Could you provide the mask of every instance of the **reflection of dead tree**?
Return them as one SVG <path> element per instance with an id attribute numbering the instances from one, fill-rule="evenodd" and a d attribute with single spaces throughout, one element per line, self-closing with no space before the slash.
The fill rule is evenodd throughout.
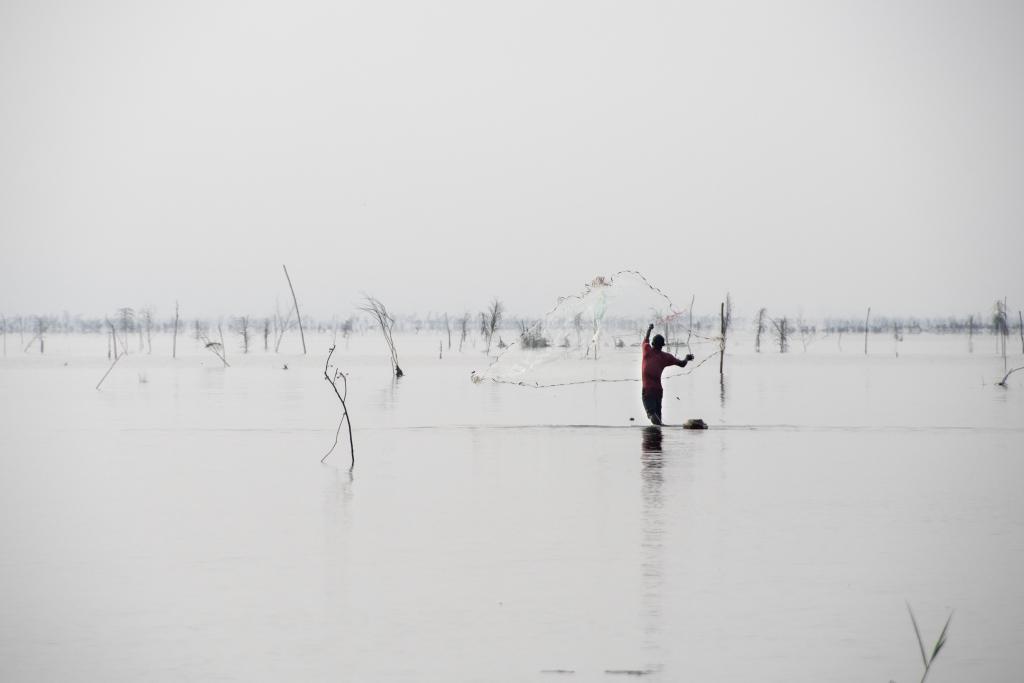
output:
<path id="1" fill-rule="evenodd" d="M 774 336 L 779 346 L 780 353 L 785 353 L 788 349 L 789 325 L 788 318 L 784 317 L 779 320 L 772 320 Z"/>
<path id="2" fill-rule="evenodd" d="M 755 350 L 758 354 L 760 350 L 761 337 L 765 330 L 765 322 L 766 308 L 761 308 L 758 313 L 755 341 Z"/>
<path id="3" fill-rule="evenodd" d="M 341 427 L 343 423 L 347 424 L 350 446 L 351 462 L 350 469 L 354 467 L 354 447 L 350 417 L 347 408 L 347 378 L 345 374 L 335 367 L 331 373 L 332 367 L 330 363 L 335 348 L 332 344 L 325 364 L 324 378 L 332 387 L 342 406 L 342 414 L 336 431 L 334 443 L 320 461 L 324 462 L 333 451 L 337 445 Z M 339 391 L 337 384 L 339 378 L 343 384 L 343 391 Z"/>
<path id="4" fill-rule="evenodd" d="M 389 348 L 394 375 L 397 377 L 403 377 L 404 373 L 400 367 L 398 361 L 397 353 L 393 338 L 393 329 L 395 322 L 394 318 L 390 315 L 385 306 L 382 302 L 372 296 L 366 295 L 365 297 L 366 304 L 358 308 L 371 315 L 376 321 L 380 327 L 385 340 Z"/>
<path id="5" fill-rule="evenodd" d="M 282 265 L 292 295 L 302 343 L 303 349 L 303 354 L 307 353 L 306 347 L 304 339 L 304 334 L 296 295 L 286 267 L 287 266 Z"/>
<path id="6" fill-rule="evenodd" d="M 504 311 L 504 306 L 499 299 L 494 298 L 483 320 L 483 326 L 487 341 L 487 345 L 486 352 L 489 353 L 493 336 L 500 325 Z"/>
<path id="7" fill-rule="evenodd" d="M 203 344 L 205 348 L 215 355 L 222 362 L 224 367 L 230 367 L 225 356 L 223 342 L 216 342 L 209 340 L 205 334 L 202 334 L 200 340 Z"/>

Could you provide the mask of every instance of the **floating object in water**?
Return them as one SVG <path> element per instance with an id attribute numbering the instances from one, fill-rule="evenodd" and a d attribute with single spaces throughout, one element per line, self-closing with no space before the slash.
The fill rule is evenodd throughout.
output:
<path id="1" fill-rule="evenodd" d="M 708 429 L 708 425 L 700 418 L 696 418 L 687 420 L 683 425 L 683 429 L 703 430 Z"/>

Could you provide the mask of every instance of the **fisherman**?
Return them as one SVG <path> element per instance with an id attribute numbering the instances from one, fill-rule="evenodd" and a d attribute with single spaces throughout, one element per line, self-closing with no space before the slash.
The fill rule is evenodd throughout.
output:
<path id="1" fill-rule="evenodd" d="M 661 414 L 662 409 L 663 388 L 661 382 L 661 374 L 665 367 L 674 366 L 685 367 L 689 361 L 694 359 L 693 355 L 689 354 L 681 360 L 662 350 L 665 344 L 665 338 L 659 334 L 654 336 L 653 342 L 649 339 L 654 327 L 653 322 L 648 328 L 642 343 L 642 401 L 648 417 L 653 425 L 663 425 Z"/>

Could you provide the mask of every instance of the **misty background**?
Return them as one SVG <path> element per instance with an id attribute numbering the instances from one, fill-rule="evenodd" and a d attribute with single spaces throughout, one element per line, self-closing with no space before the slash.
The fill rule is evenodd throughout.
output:
<path id="1" fill-rule="evenodd" d="M 499 295 L 514 312 L 542 311 L 598 274 L 635 267 L 671 294 L 681 307 L 695 293 L 697 312 L 708 313 L 730 290 L 742 315 L 762 306 L 813 315 L 861 315 L 868 304 L 879 314 L 944 315 L 987 310 L 994 298 L 1008 296 L 1011 312 L 1024 303 L 1024 192 L 1024 6 L 1016 2 L 679 3 L 675 2 L 247 2 L 5 2 L 0 12 L 0 312 L 101 314 L 122 306 L 153 306 L 158 314 L 209 315 L 268 310 L 290 298 L 279 265 L 287 263 L 306 314 L 348 312 L 366 290 L 397 312 L 478 309 Z"/>

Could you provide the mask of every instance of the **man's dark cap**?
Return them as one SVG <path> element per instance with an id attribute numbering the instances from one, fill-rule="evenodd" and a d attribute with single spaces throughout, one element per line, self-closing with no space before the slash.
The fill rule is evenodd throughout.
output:
<path id="1" fill-rule="evenodd" d="M 658 334 L 653 337 L 652 344 L 653 347 L 659 349 L 665 345 L 665 340 L 663 336 Z"/>

